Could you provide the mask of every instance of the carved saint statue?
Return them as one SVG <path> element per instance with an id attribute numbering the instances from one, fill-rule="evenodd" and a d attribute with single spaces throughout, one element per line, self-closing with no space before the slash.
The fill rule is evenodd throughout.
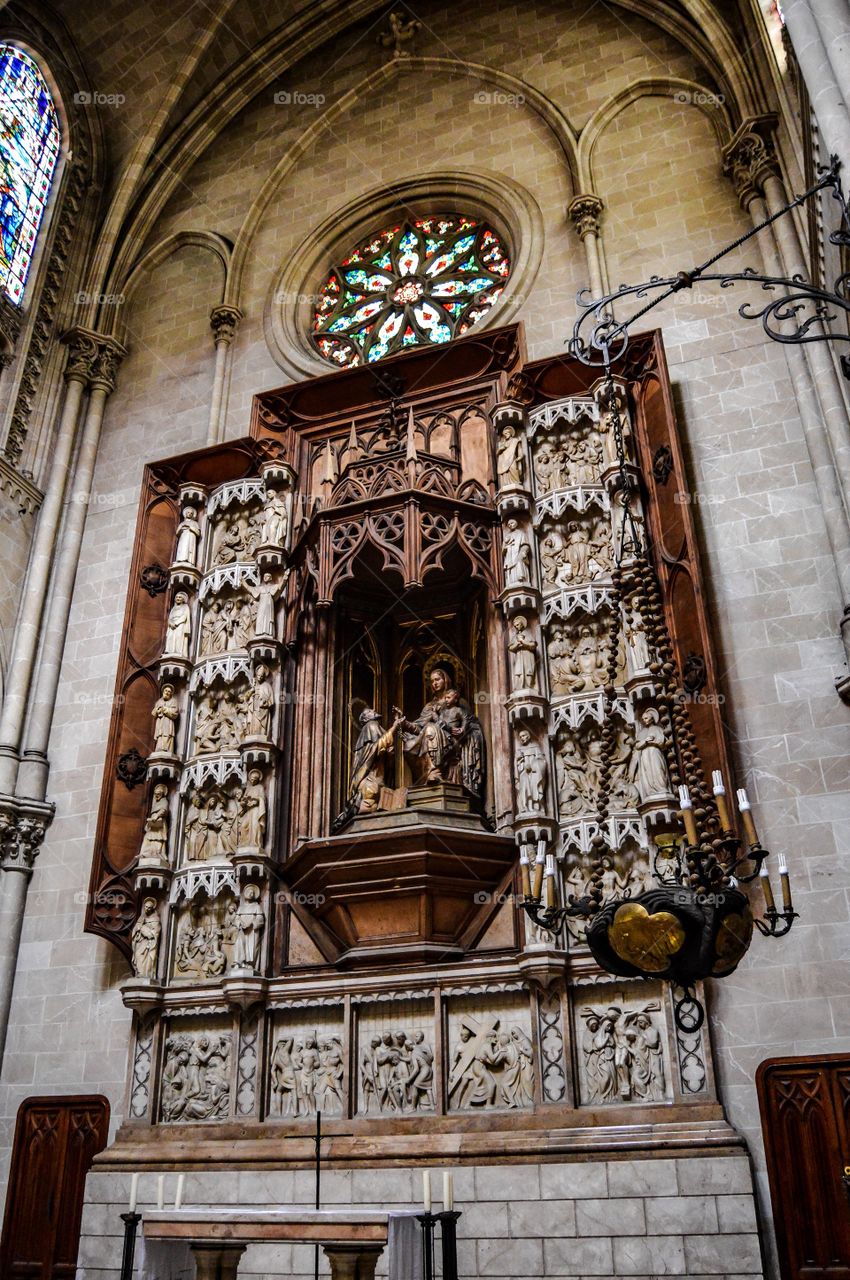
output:
<path id="1" fill-rule="evenodd" d="M 253 768 L 248 775 L 247 783 L 240 798 L 239 811 L 239 846 L 247 848 L 262 848 L 265 840 L 267 809 L 266 795 L 261 771 Z"/>
<path id="2" fill-rule="evenodd" d="M 261 942 L 265 926 L 265 916 L 260 903 L 260 887 L 255 884 L 249 884 L 244 887 L 235 917 L 236 928 L 233 955 L 233 967 L 250 970 L 255 973 L 259 966 Z"/>
<path id="3" fill-rule="evenodd" d="M 522 442 L 512 427 L 508 426 L 504 430 L 501 436 L 497 453 L 497 471 L 500 487 L 521 487 L 524 481 L 525 463 Z"/>
<path id="4" fill-rule="evenodd" d="M 624 631 L 627 644 L 628 666 L 629 672 L 633 675 L 644 671 L 648 668 L 650 659 L 646 632 L 643 617 L 638 609 L 625 610 Z"/>
<path id="5" fill-rule="evenodd" d="M 643 802 L 672 797 L 671 784 L 664 750 L 665 736 L 659 722 L 660 718 L 657 709 L 650 707 L 643 712 L 636 732 L 634 749 L 628 777 L 635 784 Z"/>
<path id="6" fill-rule="evenodd" d="M 515 690 L 536 691 L 538 687 L 537 674 L 537 659 L 538 647 L 536 642 L 527 632 L 528 623 L 526 617 L 519 615 L 512 621 L 515 635 L 508 645 L 509 650 L 513 656 L 511 664 L 512 683 Z"/>
<path id="7" fill-rule="evenodd" d="M 167 787 L 160 782 L 154 787 L 150 810 L 144 826 L 144 833 L 140 853 L 140 859 L 146 862 L 167 863 L 166 852 L 168 837 L 168 815 L 169 805 Z"/>
<path id="8" fill-rule="evenodd" d="M 281 547 L 285 546 L 288 529 L 288 512 L 285 498 L 273 490 L 268 490 L 265 504 L 260 541 L 263 546 L 276 547 Z"/>
<path id="9" fill-rule="evenodd" d="M 154 754 L 170 755 L 174 753 L 176 723 L 179 717 L 179 712 L 174 697 L 174 690 L 172 685 L 165 685 L 162 689 L 160 698 L 155 705 L 152 711 L 152 717 L 154 721 Z"/>
<path id="10" fill-rule="evenodd" d="M 414 771 L 419 786 L 442 782 L 460 783 L 476 798 L 483 799 L 485 750 L 481 724 L 452 683 L 452 674 L 446 666 L 436 665 L 430 673 L 431 700 L 426 703 L 416 721 L 408 721 L 399 709 L 395 709 L 402 729 L 405 755 L 417 761 Z"/>
<path id="11" fill-rule="evenodd" d="M 393 751 L 393 742 L 396 730 L 403 721 L 403 717 L 399 712 L 389 730 L 383 730 L 378 712 L 372 708 L 365 708 L 359 717 L 360 729 L 354 750 L 348 796 L 345 806 L 333 823 L 333 830 L 337 831 L 357 814 L 373 812 L 379 808 L 381 792 L 384 782 L 384 758 Z"/>
<path id="12" fill-rule="evenodd" d="M 198 541 L 200 537 L 200 526 L 197 520 L 197 513 L 195 508 L 188 506 L 182 510 L 182 518 L 177 528 L 177 542 L 175 556 L 175 563 L 196 566 Z"/>
<path id="13" fill-rule="evenodd" d="M 249 729 L 250 736 L 267 741 L 270 735 L 272 710 L 275 702 L 274 688 L 269 677 L 269 669 L 263 664 L 259 664 L 256 669 L 254 682 L 251 698 Z"/>
<path id="14" fill-rule="evenodd" d="M 152 979 L 156 978 L 158 954 L 161 932 L 161 924 L 155 899 L 147 896 L 143 903 L 141 913 L 131 932 L 132 960 L 135 973 L 138 978 Z"/>
<path id="15" fill-rule="evenodd" d="M 548 769 L 546 756 L 539 743 L 532 736 L 529 730 L 523 726 L 518 730 L 515 751 L 515 778 L 517 798 L 517 812 L 538 814 L 543 812 L 545 805 L 545 792 Z"/>
<path id="16" fill-rule="evenodd" d="M 526 532 L 514 518 L 507 521 L 503 545 L 505 587 L 518 586 L 529 586 L 531 582 L 531 546 Z"/>
<path id="17" fill-rule="evenodd" d="M 266 572 L 262 577 L 259 587 L 250 590 L 256 601 L 257 609 L 254 625 L 254 637 L 259 638 L 276 638 L 276 620 L 275 603 L 282 586 L 275 583 L 271 574 Z"/>
<path id="18" fill-rule="evenodd" d="M 188 595 L 180 590 L 176 595 L 167 619 L 164 654 L 171 657 L 187 658 L 191 631 L 191 611 L 188 601 Z"/>

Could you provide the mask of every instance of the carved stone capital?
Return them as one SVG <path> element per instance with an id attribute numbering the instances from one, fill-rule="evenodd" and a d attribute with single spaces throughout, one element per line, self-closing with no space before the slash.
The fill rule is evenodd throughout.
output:
<path id="1" fill-rule="evenodd" d="M 592 194 L 580 194 L 575 197 L 568 206 L 567 212 L 576 232 L 583 242 L 590 233 L 598 237 L 600 231 L 600 221 L 604 206 L 600 198 Z"/>
<path id="2" fill-rule="evenodd" d="M 93 389 L 100 388 L 111 394 L 115 387 L 118 367 L 127 353 L 125 348 L 113 338 L 99 338 L 97 355 L 92 368 L 91 379 L 91 385 Z"/>
<path id="3" fill-rule="evenodd" d="M 54 806 L 46 802 L 3 794 L 0 798 L 0 867 L 3 871 L 16 870 L 30 874 L 47 830 L 54 815 Z"/>
<path id="4" fill-rule="evenodd" d="M 0 367 L 5 368 L 9 365 L 14 357 L 17 339 L 22 325 L 22 314 L 4 295 L 0 300 Z"/>
<path id="5" fill-rule="evenodd" d="M 773 136 L 776 120 L 772 115 L 745 120 L 723 150 L 724 172 L 733 183 L 736 193 L 743 208 L 747 209 L 752 200 L 762 195 L 765 181 L 780 174 L 780 168 L 773 141 Z"/>
<path id="6" fill-rule="evenodd" d="M 241 310 L 235 307 L 226 305 L 220 305 L 212 309 L 210 316 L 210 324 L 216 345 L 222 344 L 229 345 L 234 339 L 239 323 L 243 317 Z"/>

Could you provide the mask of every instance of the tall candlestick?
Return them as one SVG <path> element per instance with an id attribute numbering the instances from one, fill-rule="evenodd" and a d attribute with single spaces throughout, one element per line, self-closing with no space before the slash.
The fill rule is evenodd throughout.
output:
<path id="1" fill-rule="evenodd" d="M 726 800 L 726 793 L 721 771 L 717 770 L 712 772 L 713 792 L 717 805 L 718 814 L 723 832 L 727 834 L 731 833 L 732 827 L 728 806 Z"/>
<path id="2" fill-rule="evenodd" d="M 742 817 L 747 841 L 750 846 L 759 846 L 759 841 L 747 793 L 745 789 L 739 789 L 737 793 L 738 805 Z"/>
<path id="3" fill-rule="evenodd" d="M 763 863 L 760 870 L 760 880 L 767 910 L 770 911 L 775 911 L 775 901 L 769 877 L 769 872 L 766 863 Z"/>
<path id="4" fill-rule="evenodd" d="M 542 848 L 538 847 L 535 863 L 532 891 L 532 897 L 535 899 L 540 899 L 543 882 L 546 855 L 544 842 Z"/>
<path id="5" fill-rule="evenodd" d="M 557 898 L 556 891 L 556 871 L 555 858 L 553 854 L 547 854 L 545 861 L 545 906 L 548 908 L 555 907 Z"/>
<path id="6" fill-rule="evenodd" d="M 520 858 L 521 886 L 524 897 L 531 897 L 531 886 L 530 865 L 528 849 L 528 845 L 524 844 L 520 846 Z"/>
<path id="7" fill-rule="evenodd" d="M 443 1177 L 443 1205 L 444 1211 L 449 1211 L 453 1210 L 453 1174 L 450 1172 L 444 1172 Z"/>
<path id="8" fill-rule="evenodd" d="M 790 912 L 792 909 L 792 898 L 790 884 L 789 870 L 784 857 L 780 859 L 778 870 L 779 871 L 784 912 Z"/>
<path id="9" fill-rule="evenodd" d="M 165 1175 L 158 1175 L 157 1186 L 157 1209 L 161 1211 L 164 1209 L 164 1191 Z"/>
<path id="10" fill-rule="evenodd" d="M 181 1173 L 178 1175 L 174 1207 L 177 1210 L 181 1209 L 182 1204 L 185 1180 L 185 1174 Z"/>
<path id="11" fill-rule="evenodd" d="M 423 1172 L 423 1202 L 426 1213 L 430 1213 L 432 1206 L 431 1188 L 430 1171 L 426 1169 Z"/>
<path id="12" fill-rule="evenodd" d="M 694 847 L 698 842 L 698 835 L 694 817 L 690 795 L 687 786 L 681 785 L 679 791 L 680 810 L 688 844 Z"/>
<path id="13" fill-rule="evenodd" d="M 128 1210 L 129 1214 L 134 1214 L 136 1210 L 138 1194 L 139 1173 L 134 1173 L 131 1178 L 130 1192 Z"/>

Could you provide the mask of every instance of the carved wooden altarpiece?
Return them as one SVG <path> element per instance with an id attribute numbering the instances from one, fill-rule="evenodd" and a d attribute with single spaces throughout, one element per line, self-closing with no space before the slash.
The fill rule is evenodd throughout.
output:
<path id="1" fill-rule="evenodd" d="M 608 814 L 610 892 L 677 874 L 672 797 L 642 795 L 633 762 L 636 723 L 657 696 L 637 617 L 622 618 L 614 697 L 602 698 L 611 627 L 613 557 L 622 520 L 604 391 L 590 370 L 567 358 L 526 362 L 520 328 L 510 327 L 256 396 L 248 437 L 149 465 L 145 473 L 98 826 L 87 928 L 113 941 L 135 964 L 123 996 L 136 1015 L 126 1123 L 105 1161 L 181 1161 L 185 1136 L 204 1140 L 207 1159 L 309 1161 L 308 1123 L 318 1109 L 333 1122 L 335 1160 L 354 1159 L 358 1135 L 373 1134 L 375 1159 L 398 1159 L 442 1153 L 460 1132 L 470 1154 L 501 1153 L 507 1131 L 518 1156 L 618 1146 L 627 1125 L 648 1124 L 647 1146 L 736 1142 L 716 1101 L 707 1036 L 676 1028 L 663 984 L 614 981 L 596 969 L 578 932 L 554 942 L 527 923 L 514 897 L 518 844 L 554 854 L 566 893 L 583 887 L 593 835 L 599 730 L 606 715 L 616 718 L 619 744 Z M 691 716 L 707 768 L 726 766 L 711 644 L 682 458 L 660 335 L 636 338 L 618 375 L 630 464 L 641 481 L 632 516 L 648 530 Z"/>

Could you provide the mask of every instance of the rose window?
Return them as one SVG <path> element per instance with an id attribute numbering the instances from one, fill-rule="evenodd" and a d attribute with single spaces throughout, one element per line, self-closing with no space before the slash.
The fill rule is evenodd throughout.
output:
<path id="1" fill-rule="evenodd" d="M 311 340 L 324 359 L 343 367 L 354 367 L 412 347 L 444 343 L 467 332 L 486 315 L 503 291 L 512 270 L 508 254 L 498 234 L 486 224 L 459 214 L 397 223 L 358 245 L 328 276 L 314 314 Z"/>

